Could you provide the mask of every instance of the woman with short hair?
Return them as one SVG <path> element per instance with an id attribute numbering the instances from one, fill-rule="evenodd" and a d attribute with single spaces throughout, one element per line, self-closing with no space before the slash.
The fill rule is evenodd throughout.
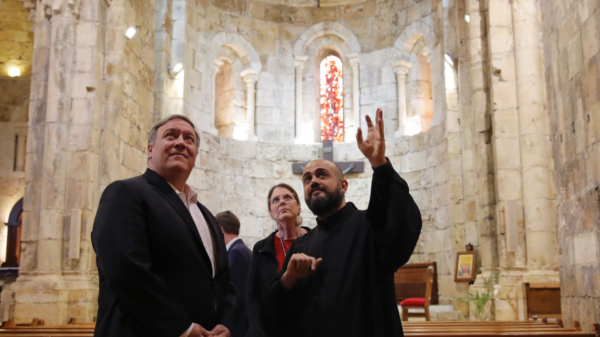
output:
<path id="1" fill-rule="evenodd" d="M 277 272 L 282 269 L 286 255 L 294 240 L 311 230 L 307 227 L 299 227 L 302 223 L 300 200 L 295 190 L 287 184 L 282 183 L 272 187 L 268 194 L 268 206 L 270 217 L 277 223 L 277 230 L 266 238 L 257 242 L 254 246 L 248 279 L 247 292 L 247 302 L 249 325 L 249 330 L 245 337 L 262 337 L 266 336 L 260 323 L 260 300 L 263 293 L 273 280 Z"/>

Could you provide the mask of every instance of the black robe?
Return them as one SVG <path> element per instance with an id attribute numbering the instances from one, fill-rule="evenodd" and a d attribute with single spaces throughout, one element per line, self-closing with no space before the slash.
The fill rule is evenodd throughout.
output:
<path id="1" fill-rule="evenodd" d="M 263 296 L 261 303 L 261 321 L 269 337 L 330 337 L 334 336 L 353 337 L 375 336 L 382 337 L 403 336 L 400 318 L 395 297 L 394 274 L 397 269 L 408 261 L 416 245 L 422 226 L 420 211 L 409 193 L 408 185 L 395 171 L 389 162 L 385 165 L 374 169 L 369 208 L 365 211 L 358 210 L 351 202 L 325 221 L 318 220 L 318 226 L 309 233 L 297 239 L 288 252 L 282 271 Z M 279 280 L 286 268 L 290 258 L 294 253 L 302 253 L 323 260 L 318 270 L 307 278 L 298 281 L 290 292 L 285 290 Z"/>

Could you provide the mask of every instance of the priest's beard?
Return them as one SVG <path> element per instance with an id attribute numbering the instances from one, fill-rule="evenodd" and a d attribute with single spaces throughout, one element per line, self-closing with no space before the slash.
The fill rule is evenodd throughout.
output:
<path id="1" fill-rule="evenodd" d="M 342 202 L 344 198 L 344 192 L 342 191 L 341 184 L 338 184 L 337 188 L 332 192 L 325 190 L 320 190 L 325 193 L 318 197 L 312 197 L 312 193 L 307 201 L 306 199 L 307 206 L 315 215 L 319 216 L 339 207 Z"/>

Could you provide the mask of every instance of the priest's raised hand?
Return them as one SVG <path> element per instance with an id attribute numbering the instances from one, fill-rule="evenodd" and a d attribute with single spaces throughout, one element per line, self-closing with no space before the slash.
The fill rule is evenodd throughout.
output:
<path id="1" fill-rule="evenodd" d="M 368 130 L 367 138 L 363 141 L 362 129 L 359 127 L 356 136 L 358 146 L 361 151 L 370 162 L 373 168 L 375 168 L 384 165 L 387 161 L 385 157 L 385 140 L 384 131 L 383 114 L 381 109 L 377 109 L 376 116 L 376 122 L 375 126 L 370 118 L 367 114 L 366 119 Z"/>

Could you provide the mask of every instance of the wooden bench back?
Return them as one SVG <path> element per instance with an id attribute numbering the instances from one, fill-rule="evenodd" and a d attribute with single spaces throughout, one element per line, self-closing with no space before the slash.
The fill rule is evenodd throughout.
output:
<path id="1" fill-rule="evenodd" d="M 394 276 L 395 289 L 397 303 L 409 298 L 425 298 L 427 292 L 428 268 L 432 266 L 432 278 L 430 294 L 430 304 L 439 304 L 438 286 L 437 277 L 437 267 L 436 262 L 408 264 L 398 269 Z"/>
<path id="2" fill-rule="evenodd" d="M 561 318 L 561 305 L 560 284 L 556 282 L 547 282 L 545 283 L 524 283 L 525 306 L 524 310 L 527 314 L 527 318 L 531 318 L 535 316 L 554 318 Z"/>

